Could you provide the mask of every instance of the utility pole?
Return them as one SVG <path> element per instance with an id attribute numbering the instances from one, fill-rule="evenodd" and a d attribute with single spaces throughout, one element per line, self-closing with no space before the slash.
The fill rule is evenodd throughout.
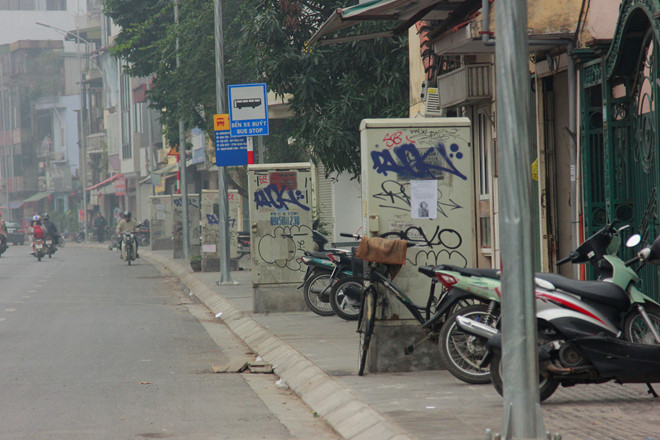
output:
<path id="1" fill-rule="evenodd" d="M 219 218 L 220 235 L 219 233 L 220 267 L 221 277 L 218 283 L 227 284 L 231 283 L 229 235 L 228 197 L 226 179 L 226 168 L 217 163 L 218 173 Z M 216 96 L 217 114 L 226 114 L 225 99 L 224 66 L 223 56 L 222 5 L 222 0 L 214 0 L 215 43 L 216 85 Z"/>
<path id="2" fill-rule="evenodd" d="M 178 125 L 179 133 L 179 162 L 181 186 L 181 194 L 183 225 L 183 252 L 185 261 L 190 259 L 189 238 L 188 199 L 186 180 L 186 159 L 185 128 L 183 119 L 180 117 Z M 180 66 L 179 30 L 177 28 L 176 47 L 176 64 L 177 70 Z M 174 0 L 174 13 L 175 21 L 178 27 L 178 0 Z M 179 111 L 181 111 L 181 102 L 179 106 Z"/>
<path id="3" fill-rule="evenodd" d="M 531 185 L 529 147 L 531 143 L 530 126 L 530 80 L 528 64 L 527 19 L 527 0 L 495 1 L 498 30 L 496 49 L 497 117 L 498 151 L 500 168 L 499 191 L 504 197 L 500 197 L 502 257 L 502 291 L 507 293 L 502 298 L 502 324 L 503 344 L 502 363 L 504 387 L 504 413 L 502 431 L 505 439 L 546 439 L 539 399 L 539 379 L 537 349 L 537 325 L 533 276 L 534 272 L 534 261 L 532 249 L 531 210 Z"/>

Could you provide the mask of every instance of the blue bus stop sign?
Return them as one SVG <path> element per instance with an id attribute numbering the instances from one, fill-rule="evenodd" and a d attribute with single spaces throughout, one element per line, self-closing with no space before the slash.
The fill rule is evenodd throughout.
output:
<path id="1" fill-rule="evenodd" d="M 266 83 L 260 83 L 256 84 L 228 85 L 228 95 L 231 132 L 231 137 L 240 136 L 264 136 L 269 134 L 267 91 Z"/>

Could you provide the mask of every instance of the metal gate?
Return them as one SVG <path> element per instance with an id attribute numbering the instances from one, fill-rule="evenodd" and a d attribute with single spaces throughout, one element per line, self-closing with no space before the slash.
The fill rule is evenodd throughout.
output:
<path id="1" fill-rule="evenodd" d="M 582 152 L 584 177 L 585 223 L 587 235 L 592 233 L 613 219 L 632 226 L 632 232 L 640 233 L 646 242 L 651 242 L 660 232 L 658 213 L 659 159 L 658 151 L 660 140 L 658 103 L 660 28 L 653 16 L 660 11 L 659 3 L 651 0 L 624 0 L 613 40 L 608 53 L 604 58 L 586 63 L 582 67 Z M 655 299 L 659 298 L 660 272 L 657 267 L 649 266 L 641 270 L 644 291 Z M 622 257 L 629 258 L 633 251 L 622 251 Z M 598 107 L 598 97 L 602 97 L 602 112 Z M 597 120 L 600 115 L 602 124 Z"/>

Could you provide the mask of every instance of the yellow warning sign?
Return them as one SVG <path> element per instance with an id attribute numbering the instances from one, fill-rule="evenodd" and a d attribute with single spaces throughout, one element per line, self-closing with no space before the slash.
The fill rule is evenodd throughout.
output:
<path id="1" fill-rule="evenodd" d="M 215 114 L 213 119 L 214 123 L 214 131 L 225 131 L 230 130 L 230 127 L 229 114 Z"/>

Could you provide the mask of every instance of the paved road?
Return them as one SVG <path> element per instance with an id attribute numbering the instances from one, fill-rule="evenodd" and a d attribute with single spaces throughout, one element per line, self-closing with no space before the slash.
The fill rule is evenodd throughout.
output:
<path id="1" fill-rule="evenodd" d="M 245 351 L 205 309 L 183 293 L 175 279 L 162 274 L 144 260 L 138 260 L 132 268 L 122 264 L 115 253 L 70 246 L 60 251 L 50 260 L 39 262 L 29 254 L 27 246 L 11 247 L 0 261 L 0 439 L 119 439 L 152 438 L 201 439 L 243 439 L 338 438 L 290 392 L 277 390 L 274 375 L 212 374 L 209 367 L 228 361 L 227 350 L 222 351 L 217 344 L 235 344 L 227 349 L 245 355 Z"/>

